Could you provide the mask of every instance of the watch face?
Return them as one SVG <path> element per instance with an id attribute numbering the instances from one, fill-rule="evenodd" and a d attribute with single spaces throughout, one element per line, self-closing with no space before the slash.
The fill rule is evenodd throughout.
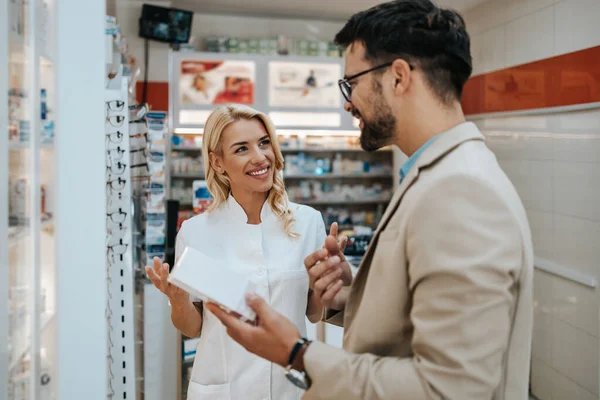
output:
<path id="1" fill-rule="evenodd" d="M 291 369 L 286 369 L 285 372 L 286 377 L 295 385 L 299 387 L 304 390 L 307 390 L 309 386 L 308 383 L 307 379 L 304 373 Z"/>

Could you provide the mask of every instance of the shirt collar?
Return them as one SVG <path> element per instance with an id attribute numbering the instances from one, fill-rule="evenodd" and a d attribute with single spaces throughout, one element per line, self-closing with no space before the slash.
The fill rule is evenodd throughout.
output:
<path id="1" fill-rule="evenodd" d="M 411 155 L 407 161 L 403 164 L 400 170 L 400 183 L 402 181 L 416 162 L 425 149 L 431 145 L 439 135 L 434 136 L 431 138 Z"/>

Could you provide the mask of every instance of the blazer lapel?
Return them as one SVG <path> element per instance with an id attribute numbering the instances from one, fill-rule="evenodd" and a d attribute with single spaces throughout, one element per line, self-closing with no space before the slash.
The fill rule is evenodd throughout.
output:
<path id="1" fill-rule="evenodd" d="M 461 124 L 450 130 L 442 133 L 437 138 L 421 155 L 395 192 L 374 234 L 370 244 L 360 265 L 351 287 L 351 295 L 348 300 L 345 312 L 345 324 L 346 332 L 349 332 L 349 328 L 352 320 L 351 316 L 358 305 L 360 301 L 368 273 L 380 234 L 387 226 L 387 224 L 398 208 L 402 199 L 406 192 L 418 179 L 420 172 L 425 169 L 431 167 L 439 160 L 465 142 L 473 140 L 484 140 L 484 136 L 480 132 L 476 125 L 470 122 L 466 122 Z"/>

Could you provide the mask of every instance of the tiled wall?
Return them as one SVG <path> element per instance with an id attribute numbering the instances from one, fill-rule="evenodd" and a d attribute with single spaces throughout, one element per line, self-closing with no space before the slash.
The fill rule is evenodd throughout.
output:
<path id="1" fill-rule="evenodd" d="M 600 0 L 492 0 L 463 13 L 472 42 L 471 47 L 474 64 L 474 75 L 485 73 L 600 45 Z"/>
<path id="2" fill-rule="evenodd" d="M 574 112 L 475 119 L 503 168 L 518 190 L 526 207 L 532 231 L 536 257 L 547 260 L 559 266 L 574 270 L 599 280 L 600 271 L 600 109 Z M 540 400 L 599 399 L 599 331 L 600 291 L 536 269 L 534 285 L 535 316 L 532 356 L 532 391 Z M 475 76 L 600 45 L 600 0 L 492 0 L 464 14 L 471 37 Z M 600 85 L 598 76 L 589 79 L 590 85 Z"/>
<path id="3" fill-rule="evenodd" d="M 480 119 L 475 121 L 486 136 L 488 145 L 495 153 L 501 166 L 516 187 L 526 207 L 531 227 L 536 257 L 550 261 L 559 266 L 574 270 L 596 279 L 600 278 L 600 214 L 598 207 L 600 202 L 600 156 L 600 110 L 537 116 Z M 541 400 L 598 399 L 599 323 L 599 291 L 536 269 L 534 284 L 535 317 L 532 357 L 532 392 Z"/>

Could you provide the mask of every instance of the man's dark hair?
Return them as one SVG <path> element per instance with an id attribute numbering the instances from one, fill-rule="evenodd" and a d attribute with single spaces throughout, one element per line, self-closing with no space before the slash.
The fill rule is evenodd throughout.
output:
<path id="1" fill-rule="evenodd" d="M 378 5 L 372 8 L 353 15 L 335 38 L 336 45 L 346 48 L 356 41 L 362 42 L 365 47 L 365 58 L 374 65 L 392 61 L 397 58 L 401 58 L 422 70 L 435 94 L 447 105 L 456 99 L 460 101 L 464 84 L 472 73 L 472 60 L 470 52 L 470 40 L 463 18 L 456 11 L 438 8 L 431 0 L 397 0 Z"/>

